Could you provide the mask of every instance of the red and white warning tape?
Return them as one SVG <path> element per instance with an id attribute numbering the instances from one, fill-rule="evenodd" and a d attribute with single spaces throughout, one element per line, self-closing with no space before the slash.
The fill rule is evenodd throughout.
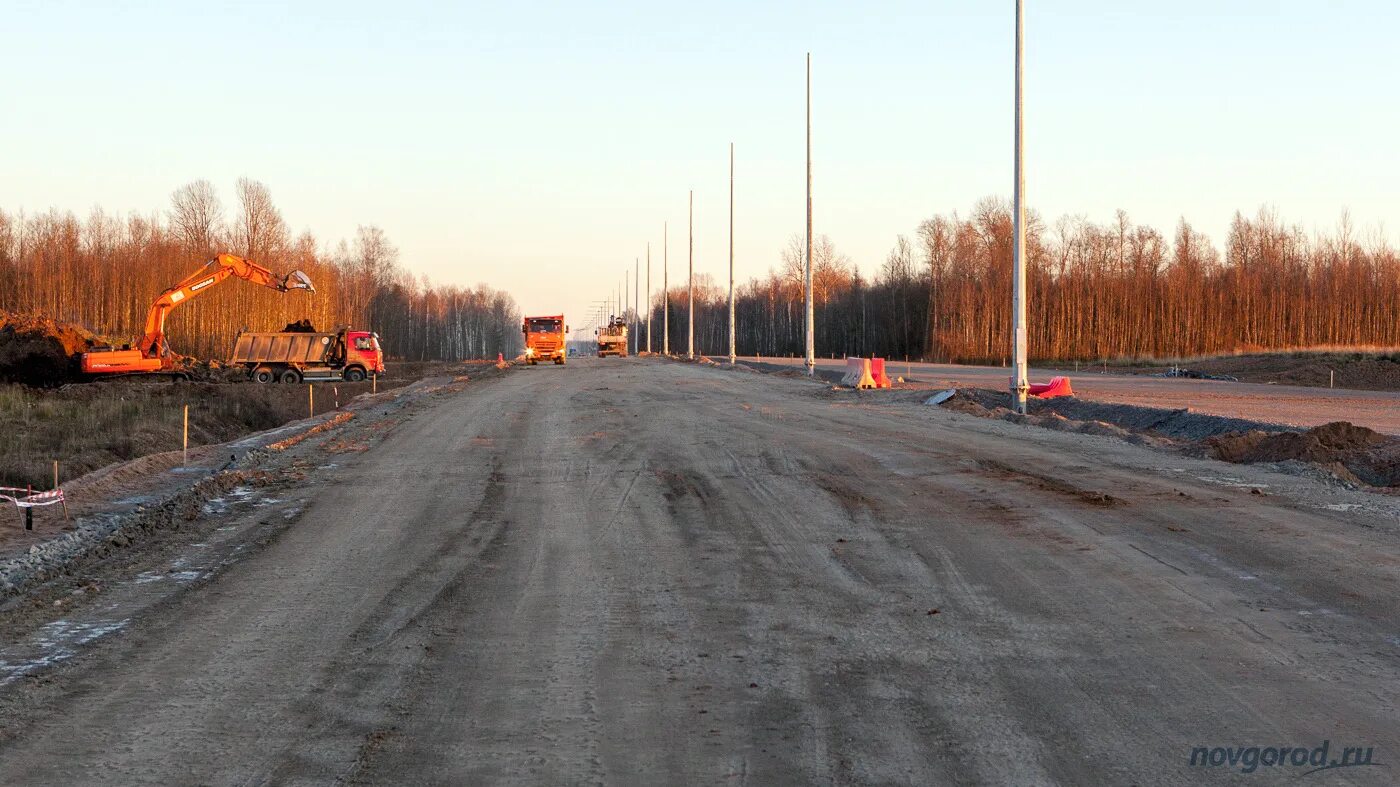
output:
<path id="1" fill-rule="evenodd" d="M 22 488 L 0 487 L 0 499 L 7 500 L 20 508 L 30 508 L 65 503 L 64 493 L 62 489 L 58 489 L 42 492 L 35 492 L 31 490 Z"/>

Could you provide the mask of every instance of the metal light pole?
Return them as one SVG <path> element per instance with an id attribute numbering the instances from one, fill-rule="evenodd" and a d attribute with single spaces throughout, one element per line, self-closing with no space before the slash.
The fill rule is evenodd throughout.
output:
<path id="1" fill-rule="evenodd" d="M 1013 409 L 1022 415 L 1027 412 L 1027 396 L 1029 387 L 1027 363 L 1028 343 L 1027 275 L 1026 268 L 1023 87 L 1024 21 L 1023 0 L 1016 0 L 1016 20 L 1014 165 L 1015 169 L 1014 204 L 1013 358 L 1015 375 L 1011 383 Z"/>
<path id="2" fill-rule="evenodd" d="M 651 267 L 650 244 L 649 241 L 647 245 L 646 258 L 647 262 L 646 271 L 646 285 L 648 308 L 648 315 L 646 325 L 646 352 L 650 355 L 652 348 L 651 336 L 652 330 L 652 313 L 650 297 L 650 279 Z"/>
<path id="3" fill-rule="evenodd" d="M 693 280 L 693 190 L 689 191 L 688 236 L 688 344 L 687 359 L 694 359 L 694 303 Z"/>
<path id="4" fill-rule="evenodd" d="M 669 251 L 668 234 L 668 224 L 663 221 L 663 354 L 670 356 L 669 343 L 669 301 L 668 278 L 668 255 Z"/>
<path id="5" fill-rule="evenodd" d="M 813 286 L 813 269 L 812 252 L 813 242 L 812 219 L 812 169 L 811 114 L 811 58 L 810 51 L 807 55 L 807 119 L 806 134 L 807 156 L 806 242 L 805 291 L 805 364 L 808 376 L 814 376 L 815 360 Z"/>
<path id="6" fill-rule="evenodd" d="M 640 336 L 631 337 L 630 334 L 638 330 L 640 293 L 640 258 L 634 258 L 633 312 L 631 321 L 633 330 L 629 331 L 629 341 L 635 348 L 631 351 L 635 353 L 640 352 Z"/>
<path id="7" fill-rule="evenodd" d="M 729 326 L 729 362 L 733 365 L 736 361 L 736 347 L 735 328 L 736 324 L 734 290 L 734 145 L 731 141 L 730 150 L 730 204 L 729 227 L 729 308 L 728 318 Z"/>

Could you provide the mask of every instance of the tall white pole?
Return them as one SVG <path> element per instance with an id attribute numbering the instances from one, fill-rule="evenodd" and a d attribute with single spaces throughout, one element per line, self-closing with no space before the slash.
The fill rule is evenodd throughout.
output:
<path id="1" fill-rule="evenodd" d="M 646 258 L 647 263 L 646 270 L 646 286 L 648 309 L 648 313 L 646 325 L 646 352 L 650 355 L 652 348 L 651 336 L 652 332 L 652 310 L 650 298 L 650 279 L 651 267 L 650 244 L 649 241 L 647 245 Z"/>
<path id="2" fill-rule="evenodd" d="M 806 241 L 805 294 L 805 364 L 808 376 L 814 376 L 815 360 L 812 251 L 813 245 L 812 216 L 812 159 L 811 126 L 811 58 L 810 51 L 807 55 L 807 119 L 806 134 L 807 156 Z"/>
<path id="3" fill-rule="evenodd" d="M 639 353 L 641 348 L 640 334 L 631 338 L 632 333 L 639 333 L 639 324 L 640 314 L 639 310 L 640 298 L 640 258 L 634 258 L 634 273 L 633 296 L 632 329 L 629 333 L 629 342 L 634 346 L 633 353 Z"/>
<path id="4" fill-rule="evenodd" d="M 730 150 L 730 204 L 729 227 L 729 308 L 728 320 L 729 326 L 729 360 L 732 365 L 736 363 L 736 326 L 734 284 L 734 145 L 731 141 Z"/>
<path id="5" fill-rule="evenodd" d="M 694 359 L 694 301 L 693 278 L 693 189 L 689 193 L 688 222 L 689 226 L 688 233 L 688 316 L 688 344 L 687 359 Z"/>
<path id="6" fill-rule="evenodd" d="M 669 343 L 669 300 L 668 277 L 668 254 L 669 250 L 668 235 L 668 225 L 664 221 L 663 226 L 663 354 L 670 356 Z"/>
<path id="7" fill-rule="evenodd" d="M 1028 326 L 1025 219 L 1024 126 L 1023 106 L 1024 98 L 1024 17 L 1023 0 L 1016 0 L 1015 129 L 1014 239 L 1013 326 L 1013 353 L 1015 376 L 1011 383 L 1011 392 L 1015 411 L 1023 414 L 1027 413 L 1028 377 Z"/>

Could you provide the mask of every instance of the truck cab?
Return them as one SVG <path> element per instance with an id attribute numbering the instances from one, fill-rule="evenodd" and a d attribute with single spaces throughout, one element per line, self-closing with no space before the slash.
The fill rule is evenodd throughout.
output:
<path id="1" fill-rule="evenodd" d="M 524 317 L 522 328 L 525 344 L 525 360 L 531 366 L 542 360 L 548 360 L 558 365 L 565 365 L 567 356 L 565 339 L 568 329 L 563 315 Z"/>
<path id="2" fill-rule="evenodd" d="M 365 375 L 377 375 L 384 374 L 386 370 L 383 358 L 383 353 L 377 333 L 365 331 L 347 331 L 344 338 L 345 344 L 343 368 L 345 379 L 356 377 L 362 380 Z"/>

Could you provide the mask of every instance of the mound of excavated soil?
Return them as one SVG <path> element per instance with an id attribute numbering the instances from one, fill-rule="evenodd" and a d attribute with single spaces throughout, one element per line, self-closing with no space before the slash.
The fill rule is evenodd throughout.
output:
<path id="1" fill-rule="evenodd" d="M 1295 460 L 1326 466 L 1340 466 L 1365 483 L 1375 486 L 1400 486 L 1400 440 L 1345 422 L 1334 422 L 1299 433 L 1290 432 L 1274 433 L 1255 431 L 1217 436 L 1207 440 L 1206 445 L 1216 458 L 1235 463 L 1276 462 Z"/>
<path id="2" fill-rule="evenodd" d="M 941 405 L 944 409 L 1058 430 L 1117 437 L 1135 443 L 1199 452 L 1232 463 L 1278 463 L 1296 461 L 1318 466 L 1347 481 L 1378 487 L 1400 487 L 1400 440 L 1347 422 L 1336 422 L 1306 430 L 1253 421 L 1193 413 L 1188 410 L 1169 410 L 1066 398 L 1031 401 L 1028 416 L 1016 415 L 1004 406 L 1009 401 L 1006 393 L 979 389 L 963 389 Z M 913 394 L 926 397 L 927 390 Z"/>
<path id="3" fill-rule="evenodd" d="M 39 315 L 24 315 L 0 312 L 0 382 L 12 382 L 35 386 L 55 386 L 74 380 L 78 374 L 77 356 L 91 346 L 102 343 L 101 338 L 77 325 L 61 322 Z"/>
<path id="4" fill-rule="evenodd" d="M 317 333 L 313 323 L 308 319 L 303 318 L 299 320 L 289 323 L 283 328 L 283 332 L 300 333 Z"/>

